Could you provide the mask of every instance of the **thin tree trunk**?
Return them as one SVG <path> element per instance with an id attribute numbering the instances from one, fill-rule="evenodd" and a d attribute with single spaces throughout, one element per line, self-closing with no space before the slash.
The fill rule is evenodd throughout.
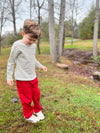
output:
<path id="1" fill-rule="evenodd" d="M 72 38 L 71 38 L 71 50 L 73 48 L 73 34 L 74 34 L 74 30 L 73 29 L 74 26 L 73 26 L 73 17 L 72 17 Z M 72 15 L 73 16 L 73 15 Z"/>
<path id="2" fill-rule="evenodd" d="M 50 48 L 51 62 L 54 63 L 56 62 L 57 58 L 57 54 L 55 42 L 55 31 L 54 24 L 55 26 L 54 21 L 54 1 L 52 0 L 48 0 L 48 4 L 49 14 L 49 38 Z"/>
<path id="3" fill-rule="evenodd" d="M 37 44 L 38 54 L 40 54 L 40 49 L 39 44 L 40 46 L 40 36 L 37 42 Z M 40 7 L 38 7 L 38 24 L 40 25 L 41 24 L 40 19 Z"/>
<path id="4" fill-rule="evenodd" d="M 38 10 L 38 23 L 41 27 L 41 20 L 40 11 L 42 7 L 44 5 L 44 1 L 46 0 L 43 0 L 41 4 L 40 5 L 39 0 L 37 0 Z M 40 42 L 40 37 L 37 42 L 38 55 L 39 53 L 40 55 L 40 46 L 39 48 Z"/>
<path id="5" fill-rule="evenodd" d="M 1 54 L 1 47 L 2 35 L 2 29 L 5 22 L 5 17 L 4 19 L 5 13 L 4 15 L 5 9 L 4 10 L 5 1 L 0 1 L 0 7 L 2 7 L 0 11 L 0 56 Z M 2 4 L 2 2 L 3 2 L 3 3 Z"/>
<path id="6" fill-rule="evenodd" d="M 94 30 L 93 43 L 93 55 L 94 57 L 97 56 L 97 50 L 98 36 L 98 32 L 99 18 L 99 0 L 96 0 L 96 5 L 95 18 L 94 26 Z"/>
<path id="7" fill-rule="evenodd" d="M 30 19 L 32 19 L 32 0 L 30 0 Z"/>
<path id="8" fill-rule="evenodd" d="M 62 50 L 63 39 L 64 29 L 64 24 L 65 14 L 65 10 L 66 0 L 61 0 L 60 14 L 59 25 L 58 34 L 57 47 L 57 62 L 61 62 Z"/>
<path id="9" fill-rule="evenodd" d="M 62 54 L 64 50 L 65 36 L 65 25 L 64 28 L 63 33 L 63 37 L 62 48 Z"/>
<path id="10" fill-rule="evenodd" d="M 15 42 L 17 40 L 17 36 L 16 27 L 16 23 L 15 10 L 15 0 L 13 0 L 12 3 L 12 9 L 13 21 L 14 32 L 14 36 Z"/>
<path id="11" fill-rule="evenodd" d="M 16 26 L 15 15 L 14 18 L 13 22 L 14 32 L 14 38 L 16 42 L 17 38 Z"/>
<path id="12" fill-rule="evenodd" d="M 0 34 L 0 56 L 1 54 L 1 32 Z"/>
<path id="13" fill-rule="evenodd" d="M 37 44 L 38 54 L 40 54 L 40 46 L 39 48 L 40 42 L 40 37 L 37 41 Z"/>
<path id="14" fill-rule="evenodd" d="M 73 42 L 74 30 L 74 17 L 73 19 L 74 15 L 74 11 L 75 5 L 75 0 L 74 0 L 72 6 L 72 32 L 71 45 L 71 50 L 73 47 Z"/>

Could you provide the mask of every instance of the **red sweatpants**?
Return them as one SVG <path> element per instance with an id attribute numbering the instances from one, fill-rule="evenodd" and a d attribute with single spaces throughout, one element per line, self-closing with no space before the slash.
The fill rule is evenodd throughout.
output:
<path id="1" fill-rule="evenodd" d="M 25 118 L 28 118 L 32 116 L 34 110 L 35 113 L 37 113 L 42 109 L 39 103 L 40 99 L 40 92 L 38 88 L 38 81 L 36 77 L 34 80 L 30 81 L 22 81 L 16 80 L 16 83 L 18 92 L 21 102 L 23 109 L 23 113 Z M 32 100 L 34 104 L 34 106 L 31 106 Z"/>

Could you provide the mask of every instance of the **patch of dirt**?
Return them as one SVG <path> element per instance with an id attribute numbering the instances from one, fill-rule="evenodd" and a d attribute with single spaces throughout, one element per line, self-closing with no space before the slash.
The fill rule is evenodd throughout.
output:
<path id="1" fill-rule="evenodd" d="M 92 51 L 81 50 L 73 49 L 65 49 L 63 53 L 63 56 L 68 58 L 68 59 L 72 60 L 74 64 L 85 64 L 94 63 L 95 66 L 98 66 L 98 64 L 93 62 L 92 55 L 93 57 L 93 55 Z M 100 55 L 100 52 L 98 52 L 98 55 Z"/>
<path id="2" fill-rule="evenodd" d="M 71 60 L 73 65 L 70 66 L 70 70 L 73 72 L 78 73 L 76 74 L 80 74 L 87 77 L 91 78 L 92 75 L 94 71 L 100 71 L 100 66 L 97 62 L 96 64 L 91 57 L 93 56 L 92 51 L 81 50 L 73 49 L 65 49 L 63 53 L 63 56 L 68 59 Z M 98 52 L 98 55 L 100 55 L 100 52 Z"/>

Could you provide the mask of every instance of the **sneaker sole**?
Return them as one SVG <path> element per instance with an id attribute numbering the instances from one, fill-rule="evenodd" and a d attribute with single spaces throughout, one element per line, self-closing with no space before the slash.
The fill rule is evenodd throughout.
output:
<path id="1" fill-rule="evenodd" d="M 30 120 L 27 120 L 24 116 L 24 120 L 31 123 L 36 123 L 40 121 L 41 120 L 39 120 L 35 122 L 34 122 Z"/>
<path id="2" fill-rule="evenodd" d="M 38 119 L 41 120 L 41 121 L 45 119 L 45 117 L 43 118 Z"/>
<path id="3" fill-rule="evenodd" d="M 30 123 L 36 123 L 40 121 L 38 121 L 34 122 L 29 120 L 25 120 L 27 119 L 24 120 Z"/>
<path id="4" fill-rule="evenodd" d="M 38 118 L 40 122 L 41 121 L 45 119 L 45 118 L 46 117 L 42 118 Z M 34 114 L 38 117 L 36 113 L 34 111 L 33 114 Z"/>

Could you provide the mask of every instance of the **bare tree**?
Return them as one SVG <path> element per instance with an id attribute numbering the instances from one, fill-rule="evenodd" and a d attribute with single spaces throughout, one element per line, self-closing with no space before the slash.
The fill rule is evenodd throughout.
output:
<path id="1" fill-rule="evenodd" d="M 37 4 L 38 12 L 37 11 L 38 15 L 38 23 L 40 26 L 41 28 L 41 16 L 40 12 L 44 4 L 45 0 L 43 0 L 40 4 L 39 0 L 37 0 Z M 37 42 L 38 53 L 40 54 L 40 46 L 39 48 L 40 42 L 40 37 Z"/>
<path id="2" fill-rule="evenodd" d="M 55 63 L 57 59 L 56 47 L 55 40 L 55 30 L 54 25 L 55 27 L 54 18 L 54 1 L 52 0 L 48 0 L 48 4 L 49 14 L 49 36 L 50 48 L 51 62 Z"/>
<path id="3" fill-rule="evenodd" d="M 65 14 L 65 10 L 66 0 L 61 0 L 60 14 L 59 23 L 58 34 L 57 47 L 57 62 L 61 62 L 62 49 L 63 45 L 62 47 L 63 42 L 64 30 L 64 24 Z"/>
<path id="4" fill-rule="evenodd" d="M 78 26 L 77 24 L 77 21 L 81 21 L 79 20 L 82 19 L 82 16 L 85 16 L 81 14 L 83 13 L 84 15 L 83 5 L 84 5 L 84 1 L 80 0 L 68 0 L 70 1 L 66 1 L 67 5 L 66 7 L 67 11 L 66 9 L 67 15 L 65 18 L 68 20 L 71 30 L 71 48 L 73 48 L 73 40 L 76 30 L 78 34 L 79 31 Z"/>
<path id="5" fill-rule="evenodd" d="M 7 19 L 5 14 L 6 10 L 6 0 L 2 0 L 1 2 L 0 0 L 0 56 L 1 54 L 1 48 L 2 34 L 2 29 L 4 25 L 5 21 L 6 23 L 6 19 Z"/>
<path id="6" fill-rule="evenodd" d="M 61 0 L 60 7 L 59 23 L 58 30 L 57 42 L 57 46 L 56 48 L 55 39 L 55 30 L 54 26 L 55 27 L 54 12 L 54 1 L 52 0 L 48 0 L 49 17 L 49 36 L 50 48 L 51 62 L 61 62 L 62 51 L 64 40 L 64 24 L 65 14 L 65 10 L 66 0 Z"/>
<path id="7" fill-rule="evenodd" d="M 30 19 L 32 19 L 32 2 L 34 1 L 30 0 Z"/>
<path id="8" fill-rule="evenodd" d="M 33 12 L 35 12 L 35 17 L 36 15 L 38 19 L 38 23 L 40 26 L 41 28 L 41 17 L 42 19 L 41 14 L 41 9 L 43 9 L 43 6 L 45 2 L 45 0 L 40 1 L 38 0 L 30 0 L 30 19 L 32 19 L 32 9 L 33 7 Z M 40 55 L 40 46 L 39 48 L 40 42 L 40 37 L 37 42 L 38 55 L 39 53 Z"/>
<path id="9" fill-rule="evenodd" d="M 73 40 L 74 28 L 74 14 L 75 4 L 75 0 L 71 0 L 70 3 L 70 7 L 72 15 L 71 16 L 71 22 L 72 20 L 71 27 L 72 34 L 71 43 L 71 48 L 73 48 Z"/>
<path id="10" fill-rule="evenodd" d="M 20 5 L 22 1 L 23 0 L 10 0 L 6 1 L 8 2 L 8 10 L 9 14 L 11 17 L 11 22 L 13 23 L 14 35 L 15 41 L 17 36 L 16 25 L 16 19 L 17 19 L 16 15 Z"/>
<path id="11" fill-rule="evenodd" d="M 94 57 L 97 56 L 97 50 L 98 36 L 98 32 L 99 18 L 99 8 L 100 0 L 96 0 L 96 5 L 95 16 L 94 29 L 93 43 L 93 55 Z"/>

